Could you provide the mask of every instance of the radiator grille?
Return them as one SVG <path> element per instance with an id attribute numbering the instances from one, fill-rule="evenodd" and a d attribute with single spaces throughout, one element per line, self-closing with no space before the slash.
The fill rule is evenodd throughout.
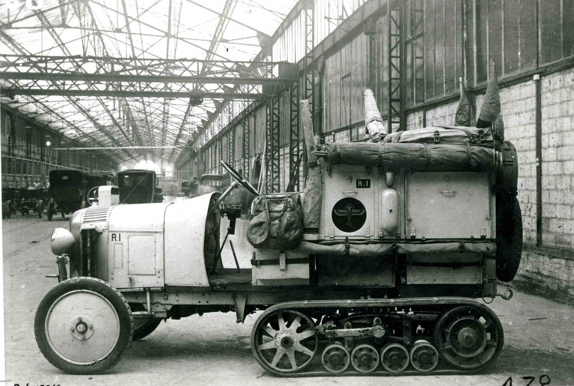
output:
<path id="1" fill-rule="evenodd" d="M 94 208 L 88 208 L 85 212 L 82 221 L 82 223 L 89 223 L 102 221 L 106 221 L 108 218 L 109 208 L 108 207 L 104 208 L 92 207 Z"/>

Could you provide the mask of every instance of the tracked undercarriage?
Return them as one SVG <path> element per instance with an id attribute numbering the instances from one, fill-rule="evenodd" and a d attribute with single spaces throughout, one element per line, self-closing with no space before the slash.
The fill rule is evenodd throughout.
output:
<path id="1" fill-rule="evenodd" d="M 259 317 L 253 329 L 251 339 L 252 352 L 262 367 L 276 375 L 322 375 L 348 373 L 375 373 L 428 372 L 446 370 L 474 371 L 488 365 L 496 359 L 503 347 L 504 333 L 498 317 L 487 307 L 475 301 L 461 298 L 414 298 L 395 300 L 387 299 L 347 301 L 317 301 L 284 303 L 272 307 Z"/>

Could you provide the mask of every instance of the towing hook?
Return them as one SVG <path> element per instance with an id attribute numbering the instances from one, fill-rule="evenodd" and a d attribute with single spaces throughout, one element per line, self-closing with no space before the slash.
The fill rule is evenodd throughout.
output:
<path id="1" fill-rule="evenodd" d="M 513 293 L 512 289 L 509 288 L 508 287 L 504 293 L 504 294 L 497 293 L 495 296 L 498 296 L 502 298 L 503 299 L 508 301 L 512 299 L 513 295 Z"/>

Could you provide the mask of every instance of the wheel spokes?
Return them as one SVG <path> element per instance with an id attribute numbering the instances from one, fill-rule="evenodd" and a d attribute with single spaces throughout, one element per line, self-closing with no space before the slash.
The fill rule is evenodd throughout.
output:
<path id="1" fill-rule="evenodd" d="M 270 337 L 274 337 L 278 331 L 274 330 L 271 326 L 267 325 L 263 325 L 265 326 L 262 326 L 262 330 L 267 333 Z"/>
<path id="2" fill-rule="evenodd" d="M 295 331 L 301 326 L 300 320 L 301 322 L 301 316 L 299 315 L 297 315 L 291 324 L 289 328 L 290 330 Z"/>
<path id="3" fill-rule="evenodd" d="M 302 353 L 310 357 L 314 356 L 314 352 L 309 349 L 301 344 L 299 344 L 295 346 L 295 351 Z"/>
<path id="4" fill-rule="evenodd" d="M 281 310 L 262 317 L 261 322 L 256 323 L 252 336 L 252 348 L 257 359 L 263 366 L 275 372 L 286 373 L 292 373 L 300 370 L 309 364 L 316 354 L 318 341 L 313 323 L 309 318 L 299 312 L 291 310 Z"/>
<path id="5" fill-rule="evenodd" d="M 287 328 L 284 318 L 283 320 L 283 315 L 284 314 L 278 313 L 277 317 L 279 326 L 279 331 L 281 331 L 287 329 Z"/>
<path id="6" fill-rule="evenodd" d="M 297 370 L 298 368 L 295 357 L 295 353 L 292 351 L 290 351 L 286 353 L 290 363 L 293 370 Z"/>
<path id="7" fill-rule="evenodd" d="M 314 330 L 309 329 L 297 334 L 297 337 L 299 341 L 302 341 L 310 337 L 312 337 L 316 335 Z"/>
<path id="8" fill-rule="evenodd" d="M 285 353 L 284 354 L 283 350 L 278 349 L 275 354 L 272 363 L 271 361 L 271 366 L 273 367 L 277 367 L 277 365 Z"/>
<path id="9" fill-rule="evenodd" d="M 276 348 L 274 340 L 269 342 L 265 343 L 258 346 L 258 350 L 266 350 Z"/>

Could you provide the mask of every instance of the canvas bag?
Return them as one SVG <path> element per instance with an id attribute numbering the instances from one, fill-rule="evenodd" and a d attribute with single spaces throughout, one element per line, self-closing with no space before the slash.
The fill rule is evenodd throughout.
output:
<path id="1" fill-rule="evenodd" d="M 303 217 L 299 195 L 295 194 L 289 194 L 285 195 L 265 195 L 257 197 L 254 201 L 252 207 L 252 214 L 254 215 L 249 224 L 247 230 L 247 238 L 251 245 L 257 248 L 264 248 L 285 250 L 293 249 L 299 245 L 303 237 Z"/>

